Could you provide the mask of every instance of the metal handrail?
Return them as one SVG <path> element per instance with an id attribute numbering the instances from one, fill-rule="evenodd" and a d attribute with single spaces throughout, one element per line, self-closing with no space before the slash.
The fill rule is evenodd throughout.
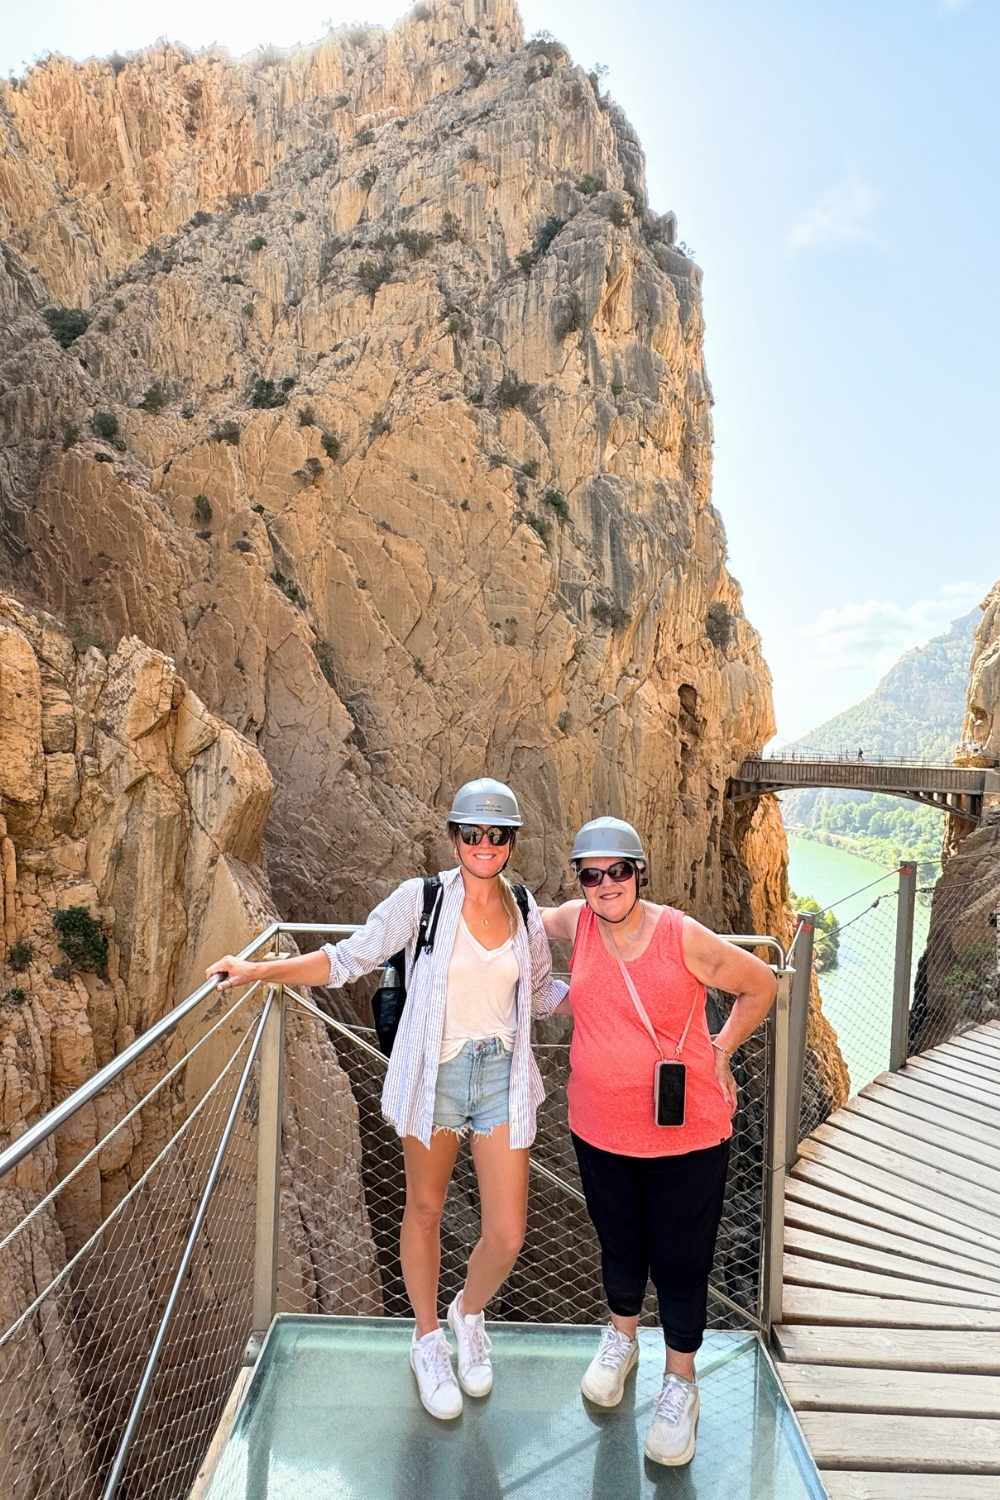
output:
<path id="1" fill-rule="evenodd" d="M 167 1036 L 218 987 L 219 979 L 214 975 L 152 1025 L 118 1055 L 27 1129 L 9 1146 L 0 1153 L 0 1181 L 23 1161 L 27 1155 L 94 1099 L 158 1041 Z M 250 958 L 278 935 L 301 933 L 347 936 L 358 930 L 358 924 L 330 923 L 272 922 L 260 935 L 250 940 L 236 956 L 242 959 Z M 780 942 L 771 936 L 756 934 L 720 934 L 739 947 L 767 947 L 778 956 L 777 969 L 784 970 L 787 966 L 787 956 Z"/>
<path id="2" fill-rule="evenodd" d="M 82 1107 L 91 1102 L 154 1044 L 174 1031 L 181 1021 L 217 988 L 220 979 L 215 975 L 151 1026 L 117 1056 L 50 1110 L 0 1154 L 0 1181 L 34 1149 L 75 1115 Z M 280 924 L 272 923 L 256 938 L 251 940 L 236 956 L 242 959 L 251 957 L 277 935 Z"/>
<path id="3" fill-rule="evenodd" d="M 155 1337 L 143 1370 L 101 1499 L 114 1500 L 150 1393 L 164 1343 L 194 1251 L 195 1244 L 208 1210 L 209 1204 L 219 1178 L 223 1160 L 236 1124 L 271 1009 L 275 993 L 272 987 L 268 993 L 209 1173 L 197 1206 Z"/>

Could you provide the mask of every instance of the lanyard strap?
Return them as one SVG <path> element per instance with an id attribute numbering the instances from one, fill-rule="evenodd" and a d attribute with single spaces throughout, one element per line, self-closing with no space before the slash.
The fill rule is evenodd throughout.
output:
<path id="1" fill-rule="evenodd" d="M 620 956 L 616 956 L 620 971 L 633 1004 L 638 1014 L 661 1058 L 665 1060 L 662 1048 L 632 979 Z M 674 1058 L 679 1058 L 692 1023 L 698 999 L 696 995 L 680 1038 L 675 1047 Z"/>

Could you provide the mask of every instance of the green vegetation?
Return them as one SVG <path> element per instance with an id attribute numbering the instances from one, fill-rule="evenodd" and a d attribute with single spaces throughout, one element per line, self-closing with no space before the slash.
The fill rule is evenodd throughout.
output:
<path id="1" fill-rule="evenodd" d="M 257 409 L 273 409 L 287 404 L 288 394 L 295 384 L 294 377 L 285 377 L 277 386 L 273 380 L 259 377 L 255 380 L 250 399 L 250 406 Z"/>
<path id="2" fill-rule="evenodd" d="M 569 507 L 564 497 L 560 491 L 552 489 L 546 491 L 543 498 L 545 503 L 556 515 L 561 523 L 566 523 L 570 517 Z"/>
<path id="3" fill-rule="evenodd" d="M 139 405 L 145 411 L 151 414 L 159 414 L 167 404 L 168 399 L 161 383 L 157 382 L 148 387 Z"/>
<path id="4" fill-rule="evenodd" d="M 225 442 L 231 445 L 238 445 L 240 441 L 241 430 L 238 424 L 233 420 L 228 420 L 215 426 L 210 435 L 212 441 Z"/>
<path id="5" fill-rule="evenodd" d="M 801 897 L 790 891 L 789 902 L 794 912 L 813 917 L 814 923 L 814 959 L 817 972 L 826 972 L 837 967 L 839 953 L 840 925 L 834 912 L 824 911 L 813 897 Z"/>
<path id="6" fill-rule="evenodd" d="M 392 264 L 388 258 L 384 257 L 378 261 L 367 259 L 361 262 L 357 271 L 358 278 L 363 288 L 373 298 L 380 287 L 391 279 L 392 273 Z"/>
<path id="7" fill-rule="evenodd" d="M 359 180 L 362 187 L 366 192 L 371 190 L 377 180 L 378 174 L 378 168 L 373 165 L 369 165 L 360 173 Z"/>
<path id="8" fill-rule="evenodd" d="M 552 535 L 552 523 L 545 518 L 533 513 L 529 513 L 524 516 L 525 523 L 547 544 Z"/>
<path id="9" fill-rule="evenodd" d="M 620 604 L 604 599 L 596 599 L 591 605 L 590 609 L 591 617 L 600 624 L 607 626 L 613 630 L 621 629 L 631 619 L 628 613 Z"/>
<path id="10" fill-rule="evenodd" d="M 529 383 L 518 380 L 512 373 L 506 372 L 499 383 L 494 392 L 496 403 L 501 409 L 526 408 L 529 402 L 534 387 Z"/>
<path id="11" fill-rule="evenodd" d="M 126 445 L 120 434 L 118 419 L 112 412 L 98 409 L 92 419 L 92 429 L 98 437 L 110 443 L 118 451 L 124 451 Z"/>
<path id="12" fill-rule="evenodd" d="M 963 722 L 970 653 L 980 611 L 976 610 L 956 622 L 948 632 L 905 654 L 884 676 L 872 694 L 787 748 L 793 752 L 855 756 L 860 747 L 865 758 L 903 756 L 949 763 Z M 781 794 L 782 815 L 788 829 L 821 843 L 845 847 L 889 869 L 904 861 L 916 861 L 922 883 L 938 874 L 945 820 L 937 810 L 904 799 L 878 794 L 832 789 L 809 789 Z"/>
<path id="13" fill-rule="evenodd" d="M 332 460 L 336 460 L 340 454 L 341 448 L 341 441 L 335 434 L 328 432 L 324 432 L 321 438 L 321 444 L 326 455 Z"/>
<path id="14" fill-rule="evenodd" d="M 576 190 L 585 196 L 590 196 L 604 190 L 604 183 L 602 179 L 591 174 L 586 174 L 576 182 Z"/>
<path id="15" fill-rule="evenodd" d="M 257 234 L 248 241 L 247 248 L 251 252 L 256 253 L 260 251 L 266 246 L 267 242 L 266 238 L 262 234 Z"/>
<path id="16" fill-rule="evenodd" d="M 80 429 L 77 423 L 67 422 L 63 424 L 63 436 L 62 445 L 64 452 L 76 444 L 80 435 Z"/>
<path id="17" fill-rule="evenodd" d="M 25 1003 L 27 999 L 27 993 L 23 987 L 17 986 L 13 986 L 6 991 L 0 1000 L 0 1004 L 11 1006 L 20 1005 Z"/>
<path id="18" fill-rule="evenodd" d="M 61 947 L 69 964 L 76 968 L 90 970 L 106 978 L 108 940 L 101 925 L 83 905 L 74 905 L 53 913 L 53 924 Z"/>
<path id="19" fill-rule="evenodd" d="M 62 307 L 45 308 L 42 314 L 49 327 L 51 335 L 63 348 L 67 348 L 88 329 L 91 320 L 89 314 L 78 308 Z"/>
<path id="20" fill-rule="evenodd" d="M 21 940 L 12 944 L 8 951 L 8 961 L 12 969 L 16 972 L 20 972 L 27 968 L 33 957 L 33 949 L 30 942 Z"/>
<path id="21" fill-rule="evenodd" d="M 271 575 L 271 579 L 290 601 L 298 607 L 304 609 L 307 603 L 306 598 L 296 582 L 285 575 L 279 570 L 274 570 Z"/>
<path id="22" fill-rule="evenodd" d="M 205 494 L 201 493 L 194 497 L 193 504 L 194 518 L 203 525 L 207 525 L 212 521 L 213 513 L 210 501 Z"/>

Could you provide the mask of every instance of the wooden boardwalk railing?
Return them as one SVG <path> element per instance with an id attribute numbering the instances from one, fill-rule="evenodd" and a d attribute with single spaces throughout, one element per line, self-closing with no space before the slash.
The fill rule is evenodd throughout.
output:
<path id="1" fill-rule="evenodd" d="M 781 1376 L 832 1500 L 1000 1500 L 1000 1023 L 988 1023 L 909 1061 L 900 1071 L 880 1076 L 808 1138 L 787 1182 L 783 1320 L 776 1332 Z"/>

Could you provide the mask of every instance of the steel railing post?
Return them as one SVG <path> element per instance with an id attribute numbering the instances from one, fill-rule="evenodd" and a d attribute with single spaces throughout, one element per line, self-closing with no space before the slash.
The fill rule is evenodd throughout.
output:
<path id="1" fill-rule="evenodd" d="M 285 993 L 283 986 L 275 986 L 273 1000 L 262 1040 L 259 1073 L 255 1251 L 253 1297 L 253 1333 L 261 1337 L 266 1333 L 276 1309 L 280 1206 L 280 1165 L 283 1110 Z"/>
<path id="2" fill-rule="evenodd" d="M 800 1124 L 815 931 L 813 919 L 807 914 L 796 914 L 797 934 L 791 961 L 794 966 L 790 989 L 788 1106 L 786 1124 L 786 1166 L 791 1167 L 797 1159 L 800 1136 Z"/>
<path id="3" fill-rule="evenodd" d="M 782 1318 L 785 1175 L 786 1171 L 789 1076 L 789 1019 L 792 970 L 787 968 L 778 972 L 778 986 L 770 1037 L 769 1061 L 771 1084 L 767 1109 L 767 1148 L 763 1224 L 763 1259 L 760 1294 L 760 1321 L 765 1334 L 769 1339 L 773 1326 Z"/>
<path id="4" fill-rule="evenodd" d="M 905 1064 L 908 1054 L 909 1023 L 915 904 L 917 866 L 911 862 L 900 865 L 898 895 L 889 1069 L 895 1072 Z"/>

